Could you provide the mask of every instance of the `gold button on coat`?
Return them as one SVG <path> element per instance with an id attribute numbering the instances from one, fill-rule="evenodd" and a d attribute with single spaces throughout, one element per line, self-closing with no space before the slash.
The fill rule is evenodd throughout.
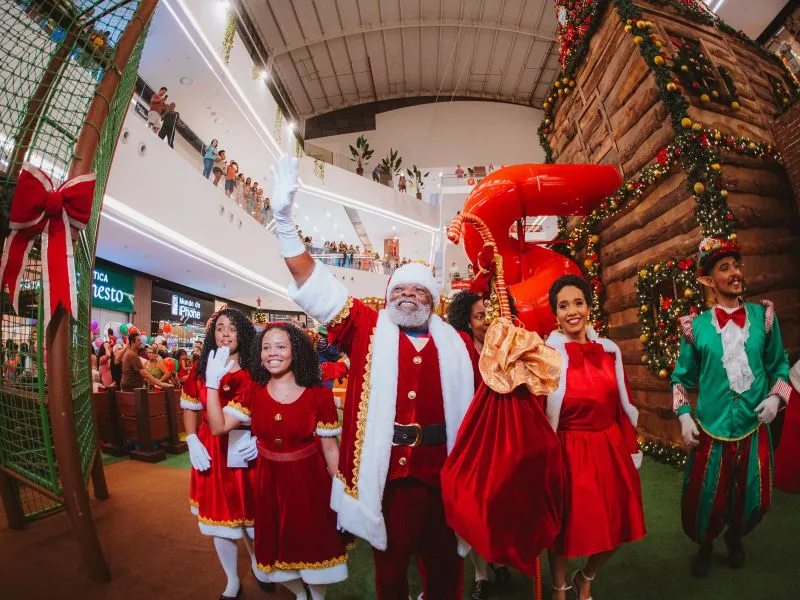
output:
<path id="1" fill-rule="evenodd" d="M 274 420 L 279 423 L 282 419 L 282 415 L 280 413 L 276 413 L 274 416 Z"/>
<path id="2" fill-rule="evenodd" d="M 282 443 L 282 439 L 278 438 L 274 440 L 275 445 L 280 446 Z"/>
<path id="3" fill-rule="evenodd" d="M 408 392 L 407 397 L 412 400 L 414 400 L 415 399 L 417 395 L 415 391 L 412 391 Z"/>
<path id="4" fill-rule="evenodd" d="M 230 391 L 230 385 L 227 385 L 227 384 L 223 386 L 223 391 L 228 392 L 226 391 Z"/>
<path id="5" fill-rule="evenodd" d="M 405 457 L 401 457 L 399 460 L 399 464 L 404 467 L 407 463 L 407 459 Z"/>
<path id="6" fill-rule="evenodd" d="M 418 365 L 421 364 L 422 360 L 423 359 L 419 356 L 415 356 L 413 359 L 413 363 Z"/>

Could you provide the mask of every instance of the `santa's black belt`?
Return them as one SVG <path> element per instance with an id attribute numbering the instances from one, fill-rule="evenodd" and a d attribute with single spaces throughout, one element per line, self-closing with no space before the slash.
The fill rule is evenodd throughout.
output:
<path id="1" fill-rule="evenodd" d="M 395 423 L 394 427 L 393 446 L 407 446 L 416 447 L 421 445 L 432 446 L 446 443 L 446 428 L 445 424 L 436 424 L 420 425 L 415 423 L 409 424 L 403 424 Z"/>

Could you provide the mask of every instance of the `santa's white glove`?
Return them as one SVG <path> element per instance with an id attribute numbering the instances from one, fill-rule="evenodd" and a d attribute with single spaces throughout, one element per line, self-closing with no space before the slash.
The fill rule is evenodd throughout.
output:
<path id="1" fill-rule="evenodd" d="M 780 397 L 776 395 L 771 395 L 756 407 L 755 412 L 762 423 L 769 424 L 776 418 L 780 408 Z"/>
<path id="2" fill-rule="evenodd" d="M 229 361 L 230 351 L 228 347 L 223 347 L 216 350 L 212 350 L 208 357 L 205 376 L 205 383 L 207 388 L 215 389 L 219 389 L 221 380 L 223 376 L 230 372 L 234 365 L 234 360 Z"/>
<path id="3" fill-rule="evenodd" d="M 274 180 L 274 189 L 269 203 L 276 222 L 276 235 L 284 258 L 291 258 L 302 254 L 307 250 L 297 233 L 293 216 L 294 198 L 298 188 L 298 163 L 297 158 L 288 155 L 284 155 L 278 160 L 277 169 L 274 165 L 270 170 Z"/>
<path id="4" fill-rule="evenodd" d="M 689 413 L 685 413 L 678 416 L 681 424 L 683 441 L 687 446 L 694 447 L 699 445 L 699 431 L 695 422 Z"/>
<path id="5" fill-rule="evenodd" d="M 239 454 L 244 461 L 248 462 L 256 459 L 258 455 L 257 444 L 256 446 L 257 438 L 254 436 L 250 436 L 247 442 L 237 447 Z"/>
<path id="6" fill-rule="evenodd" d="M 204 471 L 209 469 L 211 460 L 208 451 L 199 439 L 196 434 L 189 434 L 186 438 L 191 465 L 198 471 Z"/>

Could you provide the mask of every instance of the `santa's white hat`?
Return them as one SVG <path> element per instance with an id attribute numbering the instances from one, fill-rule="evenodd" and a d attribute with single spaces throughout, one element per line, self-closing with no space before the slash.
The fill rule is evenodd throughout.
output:
<path id="1" fill-rule="evenodd" d="M 440 285 L 436 281 L 430 268 L 420 263 L 410 263 L 400 267 L 394 272 L 389 281 L 386 291 L 386 301 L 388 302 L 389 296 L 392 290 L 399 285 L 414 284 L 423 287 L 429 291 L 435 304 L 438 303 L 441 293 Z"/>

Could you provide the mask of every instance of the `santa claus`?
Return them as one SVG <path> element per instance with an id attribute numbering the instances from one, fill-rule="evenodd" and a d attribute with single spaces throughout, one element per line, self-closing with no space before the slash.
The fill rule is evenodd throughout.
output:
<path id="1" fill-rule="evenodd" d="M 377 312 L 352 297 L 323 264 L 314 262 L 299 238 L 292 218 L 293 198 L 297 188 L 297 159 L 285 156 L 279 161 L 271 203 L 281 250 L 294 280 L 289 291 L 291 298 L 310 315 L 327 326 L 328 338 L 350 356 L 351 366 L 345 404 L 338 473 L 333 478 L 331 506 L 337 512 L 339 527 L 368 541 L 373 548 L 377 594 L 381 600 L 408 600 L 407 571 L 410 559 L 416 554 L 422 576 L 424 597 L 439 600 L 456 600 L 462 598 L 462 556 L 467 550 L 446 523 L 438 477 L 474 393 L 477 356 L 471 341 L 432 313 L 441 291 L 429 268 L 415 263 L 396 269 L 387 286 L 385 309 Z"/>

